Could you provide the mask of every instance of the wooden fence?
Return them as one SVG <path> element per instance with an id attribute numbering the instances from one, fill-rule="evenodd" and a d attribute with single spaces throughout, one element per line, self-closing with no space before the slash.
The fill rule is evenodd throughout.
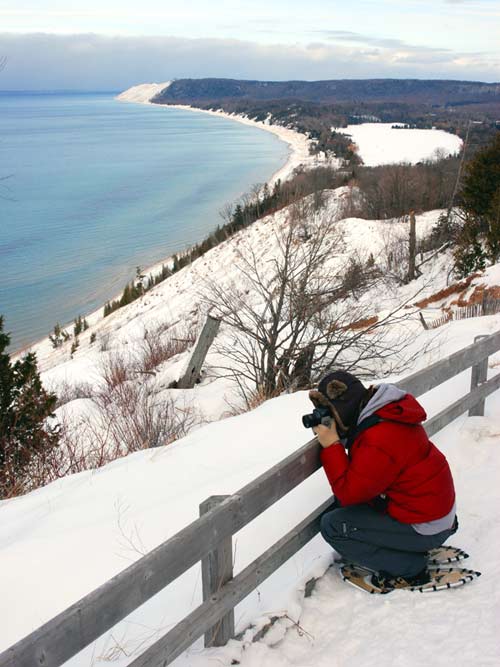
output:
<path id="1" fill-rule="evenodd" d="M 57 667 L 79 652 L 198 562 L 202 561 L 204 602 L 129 664 L 134 667 L 165 667 L 203 635 L 213 645 L 222 645 L 234 632 L 233 609 L 263 581 L 318 533 L 320 518 L 330 505 L 331 499 L 325 502 L 242 571 L 233 577 L 231 566 L 231 539 L 233 535 L 320 468 L 319 447 L 317 440 L 313 439 L 233 495 L 226 497 L 214 497 L 202 503 L 200 517 L 161 545 L 1 654 L 0 667 Z M 465 412 L 483 414 L 485 398 L 500 387 L 500 373 L 486 382 L 488 356 L 500 350 L 500 331 L 480 340 L 423 370 L 409 376 L 398 383 L 399 387 L 417 396 L 421 395 L 467 369 L 471 367 L 471 391 L 425 422 L 427 433 L 431 436 Z"/>
<path id="2" fill-rule="evenodd" d="M 488 299 L 481 302 L 453 309 L 446 313 L 441 317 L 430 322 L 425 322 L 427 329 L 435 329 L 453 320 L 460 320 L 469 318 L 496 314 L 496 313 L 500 312 L 500 299 Z"/>

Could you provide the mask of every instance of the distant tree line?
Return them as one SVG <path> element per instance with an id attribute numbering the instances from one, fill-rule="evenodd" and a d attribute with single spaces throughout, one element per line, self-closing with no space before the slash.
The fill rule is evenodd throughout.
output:
<path id="1" fill-rule="evenodd" d="M 404 102 L 395 102 L 390 100 L 328 103 L 289 99 L 267 100 L 238 99 L 225 98 L 220 100 L 200 101 L 191 102 L 193 106 L 203 109 L 212 110 L 221 109 L 228 113 L 245 115 L 256 121 L 267 121 L 290 128 L 307 135 L 315 141 L 313 152 L 333 152 L 338 157 L 344 158 L 348 165 L 359 163 L 359 157 L 352 151 L 351 140 L 347 135 L 335 132 L 334 128 L 344 128 L 348 125 L 370 122 L 401 123 L 413 128 L 424 129 L 437 128 L 457 135 L 464 139 L 469 134 L 468 147 L 469 156 L 473 155 L 475 151 L 488 144 L 497 131 L 500 114 L 500 104 L 496 102 L 453 105 L 447 104 L 428 104 L 417 100 L 411 104 Z"/>

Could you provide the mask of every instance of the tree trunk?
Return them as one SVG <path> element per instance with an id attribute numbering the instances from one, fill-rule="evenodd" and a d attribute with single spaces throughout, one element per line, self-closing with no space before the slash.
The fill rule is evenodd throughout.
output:
<path id="1" fill-rule="evenodd" d="M 416 260 L 416 225 L 415 214 L 413 210 L 410 213 L 410 223 L 409 246 L 409 257 L 408 278 L 408 282 L 416 278 L 416 274 L 415 268 Z"/>

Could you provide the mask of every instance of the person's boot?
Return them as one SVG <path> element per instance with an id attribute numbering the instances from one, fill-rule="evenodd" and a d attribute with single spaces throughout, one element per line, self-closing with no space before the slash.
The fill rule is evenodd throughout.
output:
<path id="1" fill-rule="evenodd" d="M 411 588 L 421 586 L 429 582 L 431 577 L 427 568 L 414 575 L 404 576 L 395 576 L 383 571 L 378 572 L 373 574 L 371 578 L 372 585 L 382 590 L 387 591 L 402 588 Z"/>

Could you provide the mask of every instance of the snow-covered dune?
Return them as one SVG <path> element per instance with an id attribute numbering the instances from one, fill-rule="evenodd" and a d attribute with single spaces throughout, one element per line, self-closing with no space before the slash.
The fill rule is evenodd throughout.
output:
<path id="1" fill-rule="evenodd" d="M 440 130 L 394 128 L 398 124 L 376 123 L 366 123 L 358 125 L 352 125 L 345 128 L 332 128 L 337 132 L 350 135 L 358 149 L 358 153 L 365 165 L 370 166 L 405 162 L 413 164 L 425 160 L 434 159 L 438 153 L 445 156 L 453 155 L 459 152 L 463 142 L 459 136 Z"/>
<path id="2" fill-rule="evenodd" d="M 126 102 L 145 103 L 149 103 L 152 97 L 164 90 L 171 84 L 171 80 L 163 83 L 145 83 L 134 86 L 120 93 L 116 98 L 117 100 Z"/>

